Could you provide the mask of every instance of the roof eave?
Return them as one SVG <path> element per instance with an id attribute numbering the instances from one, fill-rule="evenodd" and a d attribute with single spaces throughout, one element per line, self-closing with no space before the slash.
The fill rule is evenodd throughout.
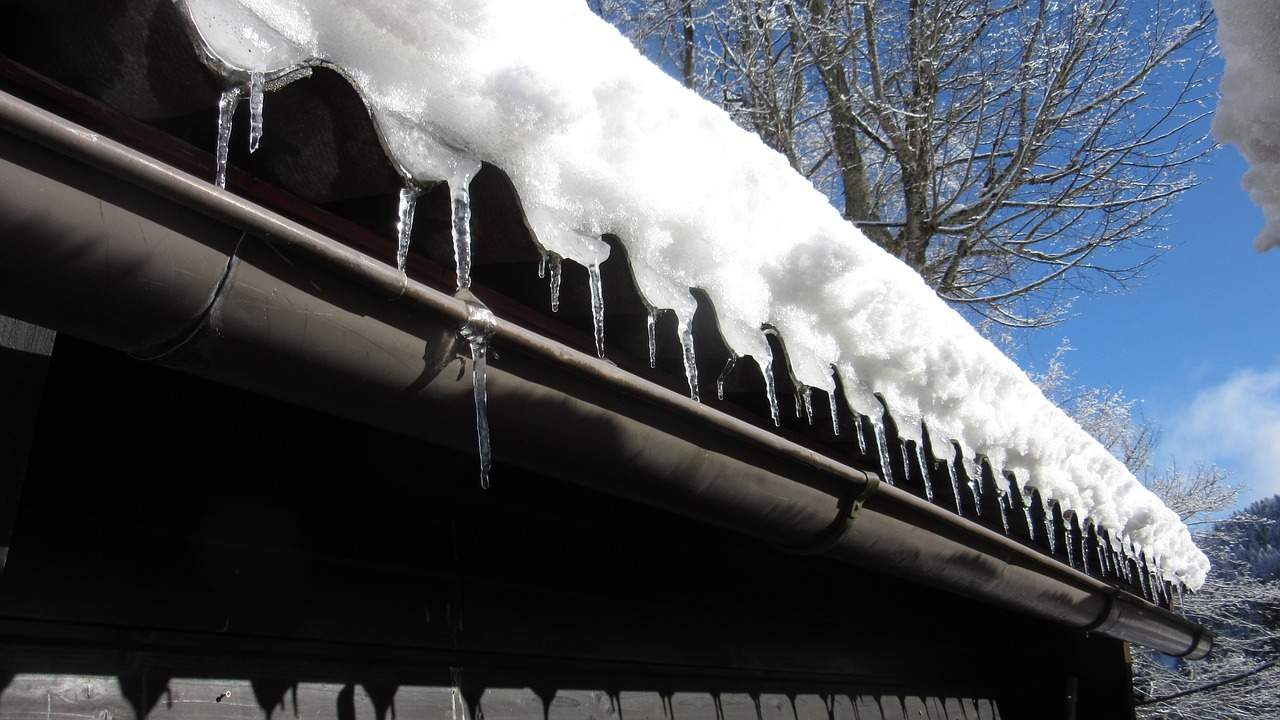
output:
<path id="1" fill-rule="evenodd" d="M 5 94 L 0 107 L 0 312 L 223 382 L 454 447 L 475 447 L 474 410 L 470 373 L 459 373 L 468 302 L 415 282 L 391 267 L 255 204 Z M 1061 624 L 1195 659 L 1210 653 L 1213 635 L 1197 625 L 853 468 L 514 324 L 499 322 L 488 379 L 490 421 L 497 460 L 734 530 L 796 552 L 816 553 L 973 597 Z"/>

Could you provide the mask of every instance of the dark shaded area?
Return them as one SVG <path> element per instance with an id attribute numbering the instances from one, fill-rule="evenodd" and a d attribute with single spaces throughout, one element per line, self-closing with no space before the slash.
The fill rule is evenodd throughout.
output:
<path id="1" fill-rule="evenodd" d="M 452 685 L 451 668 L 465 668 L 462 695 L 474 711 L 486 687 L 534 687 L 548 708 L 563 689 L 747 692 L 776 688 L 799 692 L 852 688 L 999 698 L 1004 718 L 1021 717 L 1006 709 L 1062 701 L 1042 681 L 1076 674 L 1103 709 L 1129 693 L 1119 642 L 1089 637 L 877 574 L 784 553 L 727 532 L 500 466 L 493 490 L 479 491 L 472 457 L 207 382 L 63 337 L 53 354 L 10 562 L 0 590 L 0 672 L 88 672 L 132 678 L 128 697 L 142 715 L 163 698 L 166 677 L 237 677 L 251 679 L 256 703 L 276 719 L 295 711 L 294 687 L 303 680 L 361 684 L 386 720 L 398 685 Z"/>

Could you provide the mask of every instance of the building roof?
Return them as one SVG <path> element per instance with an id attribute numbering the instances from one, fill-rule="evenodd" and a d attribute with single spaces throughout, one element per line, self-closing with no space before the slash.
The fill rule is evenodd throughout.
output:
<path id="1" fill-rule="evenodd" d="M 628 288 L 626 263 L 604 278 L 610 327 L 609 363 L 592 358 L 594 342 L 587 281 L 568 272 L 558 322 L 529 309 L 547 304 L 545 287 L 536 282 L 537 256 L 508 178 L 490 164 L 474 180 L 477 288 L 474 297 L 451 297 L 448 195 L 438 189 L 422 201 L 408 278 L 389 264 L 397 177 L 385 159 L 366 152 L 378 137 L 344 79 L 323 69 L 271 96 L 271 129 L 259 153 L 231 160 L 340 214 L 345 221 L 233 170 L 229 194 L 148 158 L 160 154 L 181 165 L 186 151 L 152 132 L 116 118 L 116 133 L 148 148 L 144 155 L 8 98 L 6 127 L 87 165 L 106 168 L 154 198 L 105 235 L 110 243 L 133 232 L 124 227 L 173 203 L 218 228 L 175 235 L 192 287 L 173 282 L 158 300 L 151 272 L 171 278 L 174 267 L 154 268 L 152 248 L 137 248 L 138 275 L 146 279 L 121 295 L 110 281 L 71 285 L 107 293 L 86 308 L 82 298 L 48 297 L 51 277 L 69 269 L 53 258 L 10 246 L 24 278 L 6 280 L 6 311 L 161 362 L 197 346 L 206 365 L 197 371 L 262 391 L 460 446 L 471 445 L 473 429 L 456 421 L 472 416 L 470 384 L 439 386 L 464 352 L 455 330 L 467 323 L 476 295 L 500 317 L 490 384 L 497 454 L 561 477 L 756 535 L 796 551 L 827 553 L 1179 653 L 1208 651 L 1205 635 L 1115 588 L 1122 584 L 1168 603 L 1169 589 L 1146 574 L 1144 564 L 1107 551 L 1095 532 L 1054 503 L 1006 508 L 991 502 L 997 487 L 990 470 L 973 480 L 978 492 L 952 484 L 928 444 L 887 461 L 901 487 L 885 487 L 874 439 L 809 430 L 801 418 L 787 420 L 787 433 L 769 432 L 762 381 L 746 367 L 727 377 L 727 396 L 738 394 L 746 408 L 711 400 L 698 404 L 671 390 L 683 380 L 682 354 L 667 321 L 658 325 L 667 340 L 659 359 L 665 374 L 644 368 L 646 304 Z M 161 78 L 137 67 L 96 89 L 45 49 L 6 45 L 54 79 L 79 81 L 103 100 L 115 92 L 121 109 L 210 148 L 217 113 L 184 95 L 218 87 L 192 57 L 185 77 Z M 314 308 L 305 287 L 313 281 L 276 266 L 252 284 L 246 276 L 275 262 L 232 231 L 270 240 L 333 266 L 357 283 L 399 300 L 391 307 L 355 312 L 328 298 Z M 303 317 L 337 317 L 330 345 L 318 344 L 305 322 L 292 343 L 280 341 L 279 330 L 290 326 L 288 304 L 262 294 L 262 286 L 302 288 Z M 714 332 L 718 316 L 704 310 L 693 317 L 703 377 L 714 375 L 731 353 Z M 181 56 L 181 25 L 148 16 L 150 45 Z M 326 369 L 318 375 L 342 390 L 333 399 L 316 394 L 317 373 L 286 371 L 294 363 Z M 34 224 L 68 222 L 72 203 Z M 388 401 L 406 387 L 420 387 L 422 398 Z M 868 424 L 836 403 L 845 425 Z M 118 78 L 134 77 L 142 87 L 125 92 Z M 48 194 L 13 199 L 18 204 L 48 202 Z M 784 362 L 773 368 L 778 384 L 789 382 Z M 624 457 L 627 472 L 600 477 Z M 88 107 L 90 125 L 108 116 Z M 194 157 L 207 179 L 209 157 Z M 886 443 L 895 443 L 895 428 L 886 422 Z M 155 69 L 163 56 L 147 56 Z"/>

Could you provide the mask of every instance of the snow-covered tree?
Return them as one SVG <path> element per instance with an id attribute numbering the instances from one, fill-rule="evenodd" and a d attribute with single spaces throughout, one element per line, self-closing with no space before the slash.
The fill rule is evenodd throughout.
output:
<path id="1" fill-rule="evenodd" d="M 659 63 L 756 132 L 826 193 L 866 235 L 919 271 L 943 298 L 1005 325 L 1039 327 L 1054 323 L 1075 293 L 1113 290 L 1134 278 L 1162 248 L 1153 238 L 1171 202 L 1194 183 L 1190 165 L 1208 149 L 1205 64 L 1213 52 L 1208 0 L 592 0 L 593 9 L 617 25 Z"/>
<path id="2" fill-rule="evenodd" d="M 1230 474 L 1215 466 L 1197 465 L 1188 470 L 1173 466 L 1156 473 L 1153 469 L 1154 451 L 1161 435 L 1158 425 L 1141 414 L 1136 402 L 1119 390 L 1089 388 L 1076 385 L 1064 359 L 1071 346 L 1064 344 L 1051 358 L 1045 370 L 1034 375 L 1041 389 L 1101 442 L 1188 524 L 1199 547 L 1210 556 L 1214 567 L 1201 591 L 1181 597 L 1177 611 L 1212 630 L 1216 636 L 1214 652 L 1206 661 L 1187 662 L 1140 648 L 1134 648 L 1134 687 L 1139 717 L 1191 719 L 1280 717 L 1280 622 L 1280 580 L 1262 571 L 1280 535 L 1280 497 L 1264 500 L 1231 514 L 1244 487 L 1231 481 Z"/>
<path id="3" fill-rule="evenodd" d="M 1255 516 L 1247 509 L 1222 520 L 1214 515 L 1234 505 L 1239 487 L 1227 484 L 1227 474 L 1214 467 L 1199 467 L 1190 472 L 1167 471 L 1151 485 L 1191 524 L 1199 545 L 1211 558 L 1215 566 L 1202 590 L 1185 597 L 1179 612 L 1216 632 L 1214 653 L 1206 661 L 1188 662 L 1166 657 L 1147 650 L 1135 653 L 1135 695 L 1140 717 L 1181 719 L 1256 718 L 1280 716 L 1280 631 L 1276 616 L 1280 608 L 1280 582 L 1254 572 L 1243 551 L 1248 536 L 1273 525 L 1280 518 Z"/>

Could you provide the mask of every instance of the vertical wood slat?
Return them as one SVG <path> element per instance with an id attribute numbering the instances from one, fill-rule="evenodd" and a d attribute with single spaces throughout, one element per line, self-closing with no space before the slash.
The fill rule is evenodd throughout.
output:
<path id="1" fill-rule="evenodd" d="M 56 334 L 51 330 L 15 319 L 0 315 L 0 574 L 6 564 L 35 425 L 46 373 Z"/>
<path id="2" fill-rule="evenodd" d="M 9 720 L 138 720 L 139 714 L 150 720 L 467 720 L 471 715 L 465 700 L 449 686 L 399 686 L 389 695 L 387 690 L 355 684 L 305 682 L 282 688 L 264 688 L 248 680 L 171 678 L 147 692 L 111 676 L 22 674 L 13 677 L 0 695 L 0 719 Z M 484 720 L 915 720 L 998 720 L 999 715 L 991 701 L 981 699 L 857 694 L 831 696 L 694 692 L 624 691 L 614 695 L 602 690 L 558 690 L 547 695 L 530 688 L 490 688 L 479 701 Z"/>

